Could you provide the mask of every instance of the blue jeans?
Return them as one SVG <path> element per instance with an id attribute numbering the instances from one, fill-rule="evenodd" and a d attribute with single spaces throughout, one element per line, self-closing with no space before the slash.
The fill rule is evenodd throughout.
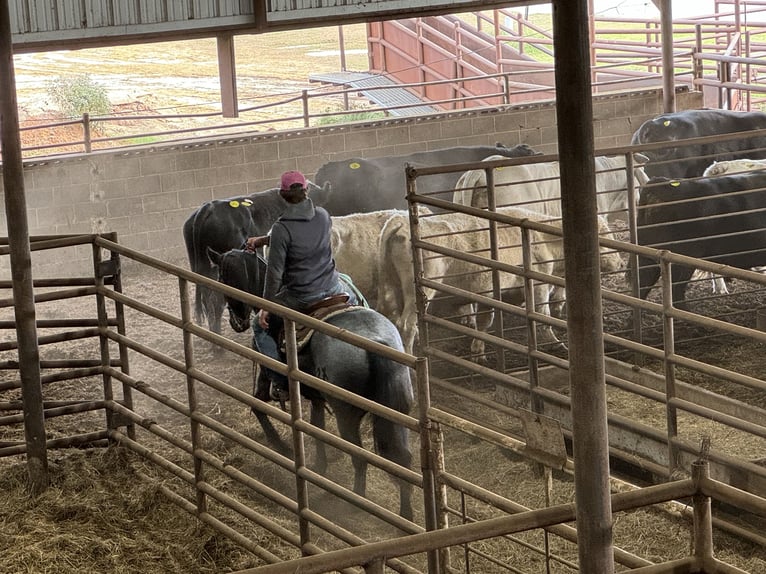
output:
<path id="1" fill-rule="evenodd" d="M 256 350 L 265 355 L 278 361 L 283 360 L 279 351 L 276 339 L 277 333 L 273 336 L 269 331 L 262 328 L 257 319 L 253 323 L 253 345 Z M 287 378 L 283 375 L 265 367 L 261 366 L 265 371 L 268 378 L 279 386 L 286 388 L 288 383 Z M 271 322 L 277 322 L 273 314 L 270 318 L 270 328 L 272 327 Z"/>
<path id="2" fill-rule="evenodd" d="M 268 330 L 263 329 L 257 320 L 253 322 L 253 345 L 256 350 L 265 355 L 278 361 L 283 361 L 277 345 L 277 339 L 282 321 L 281 318 L 270 315 L 270 322 Z M 345 293 L 349 294 L 349 303 L 355 305 L 359 302 L 354 292 L 348 289 L 345 283 L 340 280 L 335 287 L 315 294 L 310 300 L 302 299 L 285 294 L 281 295 L 279 303 L 290 308 L 301 311 L 306 309 L 313 303 L 330 296 Z M 278 387 L 286 388 L 288 383 L 287 378 L 281 374 L 263 367 L 269 379 Z"/>

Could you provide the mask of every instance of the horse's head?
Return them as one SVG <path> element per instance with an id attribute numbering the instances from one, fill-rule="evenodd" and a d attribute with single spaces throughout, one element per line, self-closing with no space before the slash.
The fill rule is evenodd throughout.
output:
<path id="1" fill-rule="evenodd" d="M 261 295 L 263 288 L 263 277 L 262 268 L 266 265 L 257 254 L 239 249 L 233 249 L 222 254 L 208 248 L 208 255 L 212 263 L 218 270 L 218 279 L 221 283 L 248 293 L 256 295 Z M 225 299 L 229 313 L 229 321 L 233 331 L 242 332 L 250 327 L 251 306 L 238 298 L 226 295 Z"/>

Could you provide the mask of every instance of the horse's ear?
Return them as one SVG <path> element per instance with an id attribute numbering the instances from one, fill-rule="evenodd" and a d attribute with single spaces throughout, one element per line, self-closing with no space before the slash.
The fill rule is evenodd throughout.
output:
<path id="1" fill-rule="evenodd" d="M 219 266 L 222 256 L 222 254 L 212 248 L 213 247 L 207 246 L 207 255 L 209 259 L 213 266 Z"/>

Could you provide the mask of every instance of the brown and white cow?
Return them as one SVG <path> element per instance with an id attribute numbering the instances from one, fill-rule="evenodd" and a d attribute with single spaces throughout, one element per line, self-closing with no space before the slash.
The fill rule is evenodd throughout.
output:
<path id="1" fill-rule="evenodd" d="M 417 312 L 415 296 L 415 282 L 408 215 L 402 214 L 391 217 L 384 225 L 380 239 L 377 309 L 392 320 L 400 330 L 406 350 L 411 353 L 417 333 Z M 419 230 L 421 238 L 437 245 L 489 259 L 490 242 L 486 219 L 458 213 L 452 213 L 419 218 Z M 460 259 L 430 254 L 423 257 L 424 277 L 476 294 L 492 293 L 492 276 L 485 266 Z M 562 237 L 533 231 L 531 235 L 531 259 L 534 270 L 554 276 L 563 276 L 563 248 Z M 498 225 L 499 262 L 521 267 L 523 260 L 521 228 L 507 225 Z M 492 324 L 493 315 L 490 310 L 470 305 L 468 325 L 485 332 Z M 505 295 L 523 293 L 524 279 L 520 275 L 505 272 L 500 273 L 501 289 Z M 535 302 L 540 312 L 551 315 L 551 285 L 537 282 L 535 289 Z M 613 271 L 622 268 L 622 260 L 619 254 L 610 250 L 602 249 L 602 269 Z M 546 217 L 518 207 L 498 208 L 501 214 L 540 221 Z M 540 326 L 540 342 L 561 345 L 550 325 L 544 324 Z M 477 339 L 472 342 L 471 351 L 473 356 L 482 356 L 484 348 L 483 342 Z M 435 293 L 435 289 L 425 289 L 426 298 L 430 301 Z M 599 218 L 602 230 L 609 231 L 605 219 Z"/>

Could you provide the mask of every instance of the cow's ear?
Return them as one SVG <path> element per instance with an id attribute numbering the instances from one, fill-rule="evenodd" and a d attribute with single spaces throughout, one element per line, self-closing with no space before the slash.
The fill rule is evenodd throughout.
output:
<path id="1" fill-rule="evenodd" d="M 207 248 L 207 254 L 208 258 L 213 266 L 219 266 L 222 254 L 212 248 L 209 245 Z"/>
<path id="2" fill-rule="evenodd" d="M 332 187 L 330 181 L 326 180 L 321 187 L 309 181 L 309 196 L 315 205 L 322 206 L 328 203 L 332 191 Z"/>
<path id="3" fill-rule="evenodd" d="M 649 162 L 650 161 L 648 157 L 644 154 L 635 152 L 637 153 L 633 153 L 633 161 L 635 165 L 641 166 Z"/>

